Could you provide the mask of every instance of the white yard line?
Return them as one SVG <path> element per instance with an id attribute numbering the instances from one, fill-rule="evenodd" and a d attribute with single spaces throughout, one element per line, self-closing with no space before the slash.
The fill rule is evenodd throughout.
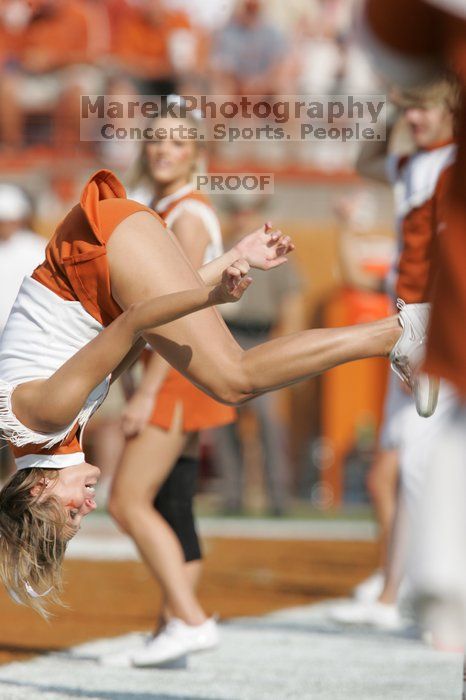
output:
<path id="1" fill-rule="evenodd" d="M 371 521 L 347 521 L 343 520 L 319 521 L 263 519 L 199 518 L 199 529 L 202 537 L 246 538 L 259 539 L 304 540 L 329 541 L 333 540 L 352 541 L 372 541 L 376 537 L 376 526 Z M 140 559 L 137 551 L 131 539 L 118 531 L 115 525 L 106 516 L 100 515 L 94 519 L 88 519 L 80 533 L 70 543 L 67 550 L 67 557 L 79 559 L 130 560 Z"/>

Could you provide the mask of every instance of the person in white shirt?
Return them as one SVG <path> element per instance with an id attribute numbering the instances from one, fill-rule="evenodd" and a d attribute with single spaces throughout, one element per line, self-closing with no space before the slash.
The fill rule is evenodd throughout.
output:
<path id="1" fill-rule="evenodd" d="M 43 261 L 46 241 L 30 229 L 29 224 L 33 209 L 31 200 L 22 189 L 13 183 L 0 183 L 0 335 L 1 335 L 18 292 L 24 276 L 29 275 L 38 264 Z M 0 439 L 0 482 L 11 472 L 13 461 L 8 449 Z"/>
<path id="2" fill-rule="evenodd" d="M 0 335 L 3 330 L 23 279 L 27 275 L 31 274 L 35 267 L 42 262 L 47 241 L 32 231 L 28 224 L 32 214 L 32 202 L 23 190 L 16 185 L 8 183 L 0 183 Z"/>

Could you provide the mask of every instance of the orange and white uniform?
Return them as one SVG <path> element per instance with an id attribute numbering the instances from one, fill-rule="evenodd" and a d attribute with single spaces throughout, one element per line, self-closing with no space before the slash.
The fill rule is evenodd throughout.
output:
<path id="1" fill-rule="evenodd" d="M 389 156 L 387 160 L 387 174 L 394 187 L 395 202 L 399 247 L 399 254 L 394 271 L 396 276 L 395 295 L 407 303 L 421 303 L 431 300 L 438 262 L 436 250 L 443 231 L 441 219 L 445 206 L 446 191 L 445 183 L 449 182 L 457 153 L 457 146 L 450 142 L 423 149 L 408 157 Z"/>
<path id="2" fill-rule="evenodd" d="M 35 379 L 49 377 L 122 312 L 112 296 L 106 250 L 106 244 L 118 224 L 136 211 L 146 211 L 160 220 L 157 214 L 147 207 L 127 199 L 123 186 L 110 171 L 102 170 L 91 177 L 84 189 L 79 204 L 74 207 L 60 224 L 46 249 L 46 260 L 23 282 L 1 338 L 0 347 L 0 433 L 11 444 L 18 468 L 39 467 L 61 468 L 82 462 L 84 457 L 78 436 L 90 416 L 104 400 L 108 389 L 108 378 L 93 390 L 73 424 L 58 433 L 46 435 L 32 431 L 17 420 L 11 409 L 11 394 L 16 385 Z"/>
<path id="3" fill-rule="evenodd" d="M 219 403 L 200 390 L 174 369 L 170 368 L 166 378 L 158 392 L 149 424 L 168 430 L 171 426 L 176 405 L 182 403 L 183 428 L 184 432 L 197 432 L 203 429 L 216 427 L 233 422 L 236 418 L 236 412 L 234 408 Z M 210 238 L 210 242 L 206 250 L 203 262 L 204 265 L 223 254 L 222 236 L 219 220 L 207 197 L 195 191 L 191 184 L 187 184 L 172 194 L 163 198 L 156 203 L 154 209 L 167 225 L 171 229 L 180 215 L 187 212 L 200 218 Z M 145 353 L 146 362 L 151 357 L 151 350 Z"/>
<path id="4" fill-rule="evenodd" d="M 447 192 L 457 154 L 457 146 L 452 143 L 434 145 L 431 149 L 422 149 L 408 157 L 389 156 L 387 163 L 388 175 L 394 186 L 397 222 L 400 252 L 394 270 L 394 294 L 408 303 L 421 303 L 430 300 L 437 281 L 438 265 L 438 249 L 449 232 L 444 225 L 444 214 L 448 203 Z M 411 395 L 404 391 L 398 378 L 391 373 L 384 409 L 384 420 L 380 438 L 381 449 L 398 451 L 402 494 L 411 512 L 417 508 L 425 479 L 425 452 L 423 447 L 441 431 L 455 402 L 455 395 L 448 383 L 442 382 L 435 414 L 427 419 L 418 415 Z"/>
<path id="5" fill-rule="evenodd" d="M 457 150 L 455 143 L 437 144 L 429 149 L 422 149 L 410 156 L 402 157 L 392 155 L 387 158 L 387 175 L 394 188 L 395 206 L 399 253 L 389 276 L 388 285 L 394 297 L 398 297 L 407 303 L 421 303 L 430 300 L 437 270 L 437 248 L 443 232 L 442 221 L 446 197 L 446 184 L 449 180 L 456 156 Z M 384 408 L 384 419 L 380 436 L 380 446 L 385 450 L 397 449 L 406 450 L 412 446 L 411 436 L 416 435 L 416 431 L 427 429 L 432 422 L 418 416 L 411 396 L 403 390 L 397 377 L 391 373 Z M 443 386 L 439 400 L 441 404 L 436 416 L 443 412 L 443 402 L 450 400 L 450 391 Z M 417 461 L 410 453 L 409 465 L 416 467 Z"/>
<path id="6" fill-rule="evenodd" d="M 361 23 L 361 38 L 380 70 L 396 83 L 416 85 L 435 78 L 439 68 L 449 64 L 454 70 L 466 95 L 466 4 L 462 0 L 366 0 Z M 444 215 L 445 225 L 448 229 L 448 236 L 443 236 L 438 249 L 438 278 L 434 295 L 427 351 L 426 370 L 451 382 L 462 396 L 466 396 L 466 278 L 465 271 L 466 249 L 466 179 L 464 175 L 466 164 L 466 116 L 463 108 L 457 133 L 458 156 L 452 172 L 448 195 L 450 199 Z"/>

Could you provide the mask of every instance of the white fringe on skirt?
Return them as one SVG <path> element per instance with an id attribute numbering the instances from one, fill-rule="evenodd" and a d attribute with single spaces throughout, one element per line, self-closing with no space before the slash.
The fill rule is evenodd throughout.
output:
<path id="1" fill-rule="evenodd" d="M 23 447 L 27 445 L 41 445 L 42 449 L 47 450 L 65 440 L 77 423 L 83 432 L 89 419 L 97 410 L 107 395 L 110 382 L 110 375 L 90 393 L 86 402 L 72 423 L 62 430 L 55 433 L 39 433 L 27 427 L 17 419 L 11 407 L 11 396 L 17 385 L 8 384 L 0 379 L 0 436 L 16 447 Z"/>
<path id="2" fill-rule="evenodd" d="M 44 449 L 48 449 L 62 442 L 69 434 L 78 421 L 81 428 L 86 424 L 92 414 L 97 408 L 96 401 L 86 404 L 72 423 L 62 430 L 58 432 L 45 434 L 34 431 L 23 424 L 17 419 L 12 410 L 11 399 L 12 394 L 16 386 L 12 385 L 0 380 L 0 436 L 12 444 L 17 447 L 23 447 L 30 444 L 40 445 Z"/>

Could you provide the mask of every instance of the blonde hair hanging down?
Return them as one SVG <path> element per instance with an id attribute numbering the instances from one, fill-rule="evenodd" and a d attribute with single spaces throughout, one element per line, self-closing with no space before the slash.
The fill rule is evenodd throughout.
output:
<path id="1" fill-rule="evenodd" d="M 52 495 L 44 497 L 43 488 L 37 496 L 32 494 L 33 488 L 47 479 L 57 479 L 57 470 L 51 469 L 32 468 L 18 471 L 9 480 L 0 491 L 0 577 L 12 599 L 17 602 L 31 607 L 45 618 L 49 616 L 45 602 L 63 605 L 60 596 L 62 589 L 62 563 L 68 541 L 76 534 L 77 529 L 70 525 L 67 513 L 56 497 Z"/>

